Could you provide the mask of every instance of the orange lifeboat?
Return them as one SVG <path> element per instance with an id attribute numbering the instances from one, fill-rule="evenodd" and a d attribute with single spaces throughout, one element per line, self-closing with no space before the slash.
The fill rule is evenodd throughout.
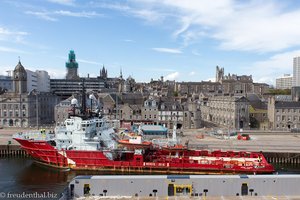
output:
<path id="1" fill-rule="evenodd" d="M 147 141 L 143 141 L 142 136 L 136 135 L 134 136 L 130 136 L 130 138 L 128 139 L 118 140 L 118 143 L 125 147 L 129 148 L 130 149 L 145 149 L 150 148 L 150 147 L 152 144 L 152 142 Z"/>
<path id="2" fill-rule="evenodd" d="M 173 144 L 175 145 L 171 145 L 163 146 L 162 149 L 173 152 L 179 152 L 188 150 L 187 146 L 185 146 L 181 144 Z"/>

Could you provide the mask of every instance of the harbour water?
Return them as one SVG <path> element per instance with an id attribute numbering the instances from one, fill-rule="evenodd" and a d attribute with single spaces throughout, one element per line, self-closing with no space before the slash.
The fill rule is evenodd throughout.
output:
<path id="1" fill-rule="evenodd" d="M 71 171 L 62 171 L 53 169 L 39 165 L 35 163 L 30 159 L 26 158 L 0 158 L 0 197 L 5 195 L 12 194 L 22 194 L 20 193 L 32 194 L 37 193 L 37 195 L 45 195 L 45 191 L 48 195 L 49 199 L 58 199 L 65 188 L 72 179 L 77 175 L 91 175 L 102 174 L 104 173 L 77 171 L 79 172 Z M 276 165 L 277 172 L 280 174 L 300 174 L 300 165 Z"/>

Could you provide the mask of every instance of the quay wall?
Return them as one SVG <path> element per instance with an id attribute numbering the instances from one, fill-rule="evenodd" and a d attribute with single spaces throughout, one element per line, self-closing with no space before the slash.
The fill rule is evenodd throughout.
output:
<path id="1" fill-rule="evenodd" d="M 25 150 L 21 149 L 20 145 L 0 145 L 0 157 L 30 157 Z"/>

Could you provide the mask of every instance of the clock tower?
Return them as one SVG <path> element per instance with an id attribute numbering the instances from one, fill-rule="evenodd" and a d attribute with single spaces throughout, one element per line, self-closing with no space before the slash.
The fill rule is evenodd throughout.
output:
<path id="1" fill-rule="evenodd" d="M 20 61 L 19 61 L 13 72 L 14 89 L 15 93 L 22 94 L 27 92 L 27 74 L 25 69 L 22 65 Z"/>

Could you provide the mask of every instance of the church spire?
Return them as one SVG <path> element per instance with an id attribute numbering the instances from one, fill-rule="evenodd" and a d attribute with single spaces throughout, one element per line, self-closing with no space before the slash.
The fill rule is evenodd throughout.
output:
<path id="1" fill-rule="evenodd" d="M 120 68 L 120 79 L 123 79 L 122 70 L 122 68 Z"/>

